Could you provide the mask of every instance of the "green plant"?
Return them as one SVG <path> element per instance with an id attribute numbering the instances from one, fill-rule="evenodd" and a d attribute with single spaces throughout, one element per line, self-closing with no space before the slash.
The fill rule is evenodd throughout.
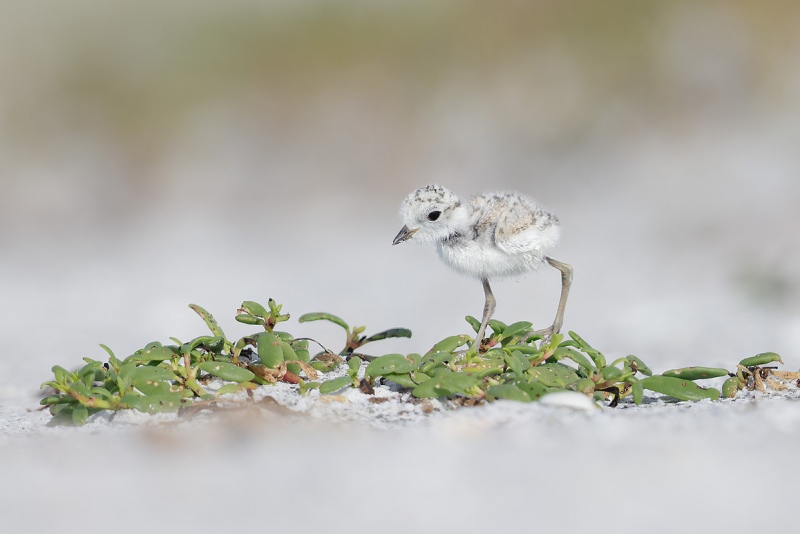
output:
<path id="1" fill-rule="evenodd" d="M 163 345 L 156 340 L 123 359 L 119 359 L 106 345 L 100 345 L 108 354 L 107 363 L 84 357 L 85 365 L 76 371 L 70 371 L 58 365 L 53 367 L 54 379 L 41 384 L 54 392 L 42 399 L 41 404 L 50 408 L 54 424 L 70 423 L 80 425 L 92 414 L 102 410 L 134 409 L 150 413 L 174 411 L 198 401 L 212 400 L 220 395 L 258 387 L 280 381 L 301 385 L 303 393 L 315 385 L 305 383 L 318 377 L 318 370 L 330 371 L 342 362 L 342 357 L 326 351 L 318 355 L 312 365 L 307 339 L 296 338 L 289 333 L 275 330 L 278 324 L 288 320 L 291 316 L 281 313 L 282 306 L 270 298 L 266 307 L 254 301 L 245 301 L 237 311 L 236 320 L 245 324 L 261 327 L 261 331 L 246 335 L 234 342 L 230 341 L 214 317 L 202 307 L 194 304 L 189 305 L 205 322 L 212 333 L 184 343 L 172 337 L 172 344 Z M 347 333 L 347 345 L 340 354 L 345 357 L 366 343 L 394 337 L 411 337 L 411 332 L 405 329 L 393 329 L 367 337 L 359 337 L 365 328 L 360 327 L 352 329 L 340 319 L 328 314 L 307 314 L 300 322 L 327 318 L 343 326 Z M 212 395 L 202 385 L 212 376 L 227 382 Z M 242 357 L 247 349 L 248 358 Z"/>
<path id="2" fill-rule="evenodd" d="M 636 404 L 642 403 L 646 389 L 682 400 L 716 399 L 735 396 L 740 389 L 784 390 L 787 382 L 800 380 L 800 373 L 780 372 L 767 364 L 781 361 L 776 353 L 764 353 L 742 360 L 733 372 L 722 368 L 692 367 L 670 370 L 656 376 L 640 358 L 630 355 L 608 362 L 605 356 L 573 331 L 544 340 L 532 333 L 531 323 L 523 321 L 508 325 L 496 320 L 490 321 L 491 335 L 481 343 L 480 350 L 462 348 L 472 345 L 473 338 L 465 334 L 446 337 L 423 354 L 388 354 L 375 357 L 355 352 L 366 344 L 390 338 L 411 337 L 411 331 L 399 327 L 364 337 L 365 327 L 352 328 L 336 315 L 320 312 L 301 315 L 299 322 L 327 320 L 345 329 L 345 346 L 338 354 L 325 350 L 311 357 L 308 340 L 274 328 L 291 317 L 271 298 L 265 307 L 255 301 L 244 301 L 234 317 L 241 323 L 258 327 L 258 331 L 231 342 L 213 316 L 200 306 L 189 305 L 204 320 L 211 333 L 184 343 L 171 337 L 172 344 L 150 343 L 121 360 L 108 347 L 101 345 L 109 357 L 107 362 L 84 358 L 85 365 L 74 372 L 57 365 L 52 368 L 55 377 L 41 385 L 54 391 L 40 401 L 53 415 L 52 424 L 83 424 L 91 414 L 104 410 L 132 409 L 152 413 L 178 410 L 191 404 L 211 401 L 224 394 L 254 389 L 281 381 L 297 385 L 300 396 L 315 388 L 323 395 L 354 387 L 369 395 L 377 381 L 394 383 L 418 398 L 459 397 L 475 402 L 499 399 L 530 402 L 556 391 L 575 391 L 614 406 L 629 395 Z M 721 389 L 697 386 L 696 381 L 728 376 Z M 213 377 L 226 382 L 212 394 L 203 387 Z M 469 316 L 465 319 L 477 331 L 480 322 Z M 323 380 L 320 375 L 340 374 Z"/>

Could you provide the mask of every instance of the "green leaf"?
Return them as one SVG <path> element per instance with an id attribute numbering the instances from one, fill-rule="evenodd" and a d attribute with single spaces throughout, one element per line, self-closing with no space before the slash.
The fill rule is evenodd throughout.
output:
<path id="1" fill-rule="evenodd" d="M 502 336 L 504 339 L 514 337 L 519 337 L 527 332 L 532 327 L 532 323 L 525 321 L 519 321 L 507 326 L 502 332 Z"/>
<path id="2" fill-rule="evenodd" d="M 91 376 L 92 380 L 94 380 L 95 375 L 98 370 L 104 369 L 102 363 L 98 361 L 90 360 L 77 372 L 78 378 L 82 380 L 85 376 Z"/>
<path id="3" fill-rule="evenodd" d="M 258 326 L 262 326 L 265 324 L 265 320 L 262 318 L 254 316 L 249 314 L 243 313 L 244 314 L 239 314 L 235 316 L 235 320 L 241 323 L 249 325 Z"/>
<path id="4" fill-rule="evenodd" d="M 438 366 L 446 361 L 452 360 L 454 356 L 451 351 L 438 351 L 436 352 L 428 353 L 422 360 L 419 370 L 424 373 L 428 373 Z"/>
<path id="5" fill-rule="evenodd" d="M 522 352 L 517 349 L 520 347 L 514 347 L 509 350 L 505 350 L 498 347 L 495 347 L 479 355 L 480 360 L 486 364 L 497 365 L 505 365 L 505 358 L 507 354 L 513 354 L 515 357 L 526 360 L 522 362 L 526 369 L 530 367 L 530 363 Z"/>
<path id="6" fill-rule="evenodd" d="M 91 372 L 83 376 L 82 380 L 84 384 L 88 387 L 92 387 L 96 381 L 102 381 L 103 375 L 98 378 L 99 372 Z"/>
<path id="7" fill-rule="evenodd" d="M 514 346 L 513 349 L 521 352 L 526 355 L 537 355 L 543 351 L 539 348 L 535 346 L 518 345 L 520 346 Z"/>
<path id="8" fill-rule="evenodd" d="M 412 333 L 409 329 L 403 328 L 393 328 L 378 333 L 368 337 L 362 342 L 362 345 L 368 343 L 381 340 L 392 338 L 412 338 Z"/>
<path id="9" fill-rule="evenodd" d="M 352 356 L 348 361 L 347 359 L 347 364 L 351 372 L 355 373 L 360 370 L 362 360 L 356 356 Z"/>
<path id="10" fill-rule="evenodd" d="M 626 359 L 633 364 L 635 364 L 637 371 L 647 376 L 652 376 L 652 371 L 642 360 L 637 357 L 632 355 L 627 355 Z"/>
<path id="11" fill-rule="evenodd" d="M 714 378 L 728 375 L 729 373 L 726 369 L 718 368 L 700 367 L 695 366 L 691 367 L 681 368 L 665 371 L 662 376 L 679 378 L 691 380 Z"/>
<path id="12" fill-rule="evenodd" d="M 403 354 L 388 354 L 379 357 L 372 361 L 367 367 L 365 373 L 366 377 L 371 377 L 382 376 L 386 373 L 402 374 L 414 371 L 416 367 L 413 362 L 408 360 Z"/>
<path id="13" fill-rule="evenodd" d="M 632 385 L 632 392 L 633 400 L 636 405 L 640 405 L 643 400 L 643 386 L 641 380 L 637 379 L 632 376 L 625 380 Z"/>
<path id="14" fill-rule="evenodd" d="M 308 350 L 306 349 L 299 349 L 295 348 L 295 354 L 296 354 L 299 361 L 304 361 L 302 362 L 309 363 L 310 361 L 310 355 Z"/>
<path id="15" fill-rule="evenodd" d="M 486 390 L 486 394 L 496 398 L 524 402 L 532 402 L 530 396 L 523 390 L 512 384 L 502 384 L 498 385 L 492 385 Z"/>
<path id="16" fill-rule="evenodd" d="M 82 426 L 86 421 L 89 415 L 88 408 L 82 405 L 75 405 L 72 409 L 72 422 L 77 426 Z"/>
<path id="17" fill-rule="evenodd" d="M 60 384 L 54 381 L 45 381 L 40 386 L 40 390 L 48 386 L 56 390 L 64 393 L 68 393 L 70 388 L 66 385 Z"/>
<path id="18" fill-rule="evenodd" d="M 495 319 L 490 319 L 487 324 L 493 331 L 495 335 L 504 334 L 505 329 L 508 328 L 506 324 L 500 321 Z"/>
<path id="19" fill-rule="evenodd" d="M 56 365 L 51 368 L 51 370 L 54 374 L 56 383 L 63 385 L 66 384 L 67 377 L 71 376 L 69 372 L 63 367 Z"/>
<path id="20" fill-rule="evenodd" d="M 568 331 L 568 335 L 583 349 L 588 349 L 593 350 L 593 347 L 586 342 L 583 338 L 573 331 Z"/>
<path id="21" fill-rule="evenodd" d="M 163 367 L 155 367 L 147 365 L 139 367 L 136 367 L 131 364 L 125 364 L 120 370 L 120 374 L 134 387 L 146 395 L 157 393 L 169 393 L 173 391 L 173 386 L 168 382 L 174 380 L 178 380 L 178 376 L 170 370 Z"/>
<path id="22" fill-rule="evenodd" d="M 136 363 L 130 362 L 121 365 L 117 376 L 117 384 L 121 394 L 131 387 L 134 373 L 137 368 Z"/>
<path id="23" fill-rule="evenodd" d="M 513 350 L 511 354 L 514 357 L 519 361 L 523 371 L 527 371 L 531 367 L 531 363 L 523 353 L 517 350 Z M 489 356 L 493 351 L 488 351 L 485 356 Z"/>
<path id="24" fill-rule="evenodd" d="M 553 388 L 546 386 L 538 380 L 533 379 L 523 380 L 515 380 L 513 384 L 526 393 L 531 400 L 535 401 L 550 392 L 560 390 L 557 388 Z"/>
<path id="25" fill-rule="evenodd" d="M 594 381 L 588 378 L 582 378 L 574 384 L 575 390 L 580 393 L 589 394 L 593 393 L 596 385 Z"/>
<path id="26" fill-rule="evenodd" d="M 292 347 L 295 351 L 302 350 L 307 350 L 309 346 L 309 339 L 291 339 L 290 343 Z"/>
<path id="27" fill-rule="evenodd" d="M 274 330 L 272 333 L 276 335 L 279 339 L 288 343 L 290 343 L 295 340 L 294 339 L 293 335 L 287 332 Z"/>
<path id="28" fill-rule="evenodd" d="M 311 367 L 319 371 L 325 373 L 329 372 L 333 370 L 338 367 L 340 362 L 332 361 L 328 361 L 314 360 L 310 362 Z"/>
<path id="29" fill-rule="evenodd" d="M 255 378 L 255 374 L 248 370 L 231 363 L 212 361 L 206 361 L 197 365 L 197 368 L 221 379 L 234 382 L 247 382 Z"/>
<path id="30" fill-rule="evenodd" d="M 417 398 L 434 398 L 453 395 L 466 392 L 466 390 L 478 384 L 477 378 L 463 373 L 454 373 L 450 372 L 424 381 L 413 389 L 412 395 Z"/>
<path id="31" fill-rule="evenodd" d="M 705 389 L 698 386 L 690 380 L 671 377 L 667 377 L 660 375 L 655 375 L 641 379 L 642 388 L 671 396 L 679 400 L 690 401 L 706 399 L 717 400 L 720 396 L 719 390 L 712 388 Z"/>
<path id="32" fill-rule="evenodd" d="M 558 363 L 546 363 L 531 368 L 526 372 L 531 376 L 542 383 L 545 387 L 553 387 L 564 388 L 577 382 L 580 378 L 574 369 L 565 365 Z"/>
<path id="33" fill-rule="evenodd" d="M 451 336 L 444 339 L 435 344 L 425 355 L 438 352 L 443 352 L 452 353 L 457 348 L 473 340 L 469 336 L 463 335 L 457 335 L 455 336 Z"/>
<path id="34" fill-rule="evenodd" d="M 123 364 L 133 362 L 165 361 L 177 357 L 177 353 L 170 347 L 161 346 L 161 345 L 150 344 L 142 350 L 137 352 L 123 360 Z"/>
<path id="35" fill-rule="evenodd" d="M 300 384 L 298 390 L 300 395 L 305 395 L 306 392 L 311 389 L 317 389 L 321 386 L 320 382 L 309 382 L 307 381 Z"/>
<path id="36" fill-rule="evenodd" d="M 414 382 L 416 384 L 420 384 L 425 381 L 429 380 L 431 377 L 426 374 L 423 373 L 418 371 L 416 371 L 409 374 L 409 375 Z"/>
<path id="37" fill-rule="evenodd" d="M 51 395 L 40 400 L 41 405 L 63 404 L 75 402 L 73 398 L 67 395 L 61 394 Z"/>
<path id="38" fill-rule="evenodd" d="M 279 345 L 281 349 L 284 362 L 299 361 L 300 359 L 296 353 L 292 348 L 289 343 L 279 338 Z"/>
<path id="39" fill-rule="evenodd" d="M 422 357 L 420 354 L 416 353 L 411 353 L 406 355 L 406 359 L 407 358 L 413 362 L 416 368 L 418 368 L 422 361 Z"/>
<path id="40" fill-rule="evenodd" d="M 440 378 L 454 386 L 459 388 L 464 391 L 477 385 L 479 381 L 476 377 L 464 374 L 465 373 L 450 373 Z"/>
<path id="41" fill-rule="evenodd" d="M 183 398 L 182 393 L 170 393 L 168 394 L 158 394 L 142 396 L 131 394 L 126 395 L 120 399 L 120 405 L 142 412 L 149 413 L 170 412 L 178 410 L 182 406 L 192 403 L 187 399 Z"/>
<path id="42" fill-rule="evenodd" d="M 232 360 L 238 363 L 241 353 L 247 345 L 255 345 L 256 341 L 255 338 L 251 338 L 247 336 L 245 336 L 236 341 L 233 346 Z"/>
<path id="43" fill-rule="evenodd" d="M 243 389 L 239 384 L 233 383 L 229 383 L 231 384 L 226 384 L 219 388 L 215 395 L 219 396 L 229 394 L 233 394 L 237 393 Z"/>
<path id="44" fill-rule="evenodd" d="M 59 403 L 50 405 L 49 412 L 50 410 L 51 415 L 56 415 L 63 412 L 67 413 L 69 417 L 69 423 L 72 424 L 71 419 L 71 415 L 73 407 L 79 405 L 78 401 L 70 397 L 70 403 Z"/>
<path id="45" fill-rule="evenodd" d="M 81 382 L 75 382 L 70 385 L 72 391 L 76 393 L 85 397 L 91 398 L 92 394 L 87 386 Z"/>
<path id="46" fill-rule="evenodd" d="M 141 380 L 139 381 L 134 381 L 132 385 L 144 395 L 164 394 L 173 393 L 181 390 L 180 386 L 173 385 L 166 381 Z"/>
<path id="47" fill-rule="evenodd" d="M 73 408 L 78 404 L 57 404 L 51 406 L 49 410 L 53 417 L 47 424 L 48 427 L 61 426 L 76 426 L 72 419 Z"/>
<path id="48" fill-rule="evenodd" d="M 583 351 L 591 357 L 595 364 L 598 369 L 602 369 L 602 368 L 606 367 L 606 360 L 603 354 L 593 349 L 583 349 Z"/>
<path id="49" fill-rule="evenodd" d="M 92 387 L 90 390 L 93 396 L 100 396 L 108 400 L 112 400 L 114 397 L 112 393 L 103 387 Z"/>
<path id="50" fill-rule="evenodd" d="M 98 345 L 108 354 L 109 358 L 115 358 L 115 356 L 113 352 L 109 347 L 102 343 Z"/>
<path id="51" fill-rule="evenodd" d="M 272 333 L 268 332 L 264 332 L 257 336 L 257 348 L 259 357 L 265 366 L 274 369 L 279 367 L 283 361 L 283 351 L 280 345 L 280 341 L 278 337 Z"/>
<path id="52" fill-rule="evenodd" d="M 554 356 L 559 356 L 563 358 L 571 360 L 581 367 L 585 369 L 587 372 L 598 371 L 592 362 L 584 355 L 570 348 L 566 347 L 563 344 L 556 349 Z"/>
<path id="53" fill-rule="evenodd" d="M 382 375 L 384 379 L 388 380 L 403 387 L 410 388 L 415 388 L 419 383 L 414 381 L 409 373 L 400 374 L 396 373 L 387 373 Z M 428 379 L 427 375 L 421 375 Z"/>
<path id="54" fill-rule="evenodd" d="M 224 343 L 224 339 L 219 337 L 209 336 L 199 336 L 184 344 L 179 348 L 182 355 L 190 354 L 198 348 L 202 346 L 215 347 L 220 348 Z"/>
<path id="55" fill-rule="evenodd" d="M 564 334 L 562 333 L 556 333 L 551 336 L 550 342 L 548 346 L 554 349 L 558 347 L 562 342 L 564 338 Z M 533 336 L 531 337 L 535 337 L 537 336 Z"/>
<path id="56" fill-rule="evenodd" d="M 219 337 L 226 339 L 223 331 L 213 316 L 207 311 L 198 305 L 194 304 L 190 304 L 189 307 L 195 311 L 204 321 L 214 336 Z"/>
<path id="57" fill-rule="evenodd" d="M 727 398 L 734 398 L 740 388 L 741 384 L 738 377 L 733 376 L 726 379 L 722 386 L 722 397 Z"/>
<path id="58" fill-rule="evenodd" d="M 340 326 L 349 332 L 349 325 L 343 320 L 335 315 L 323 312 L 315 312 L 301 315 L 298 321 L 301 323 L 322 320 L 326 320 L 334 323 Z"/>
<path id="59" fill-rule="evenodd" d="M 434 378 L 440 376 L 453 374 L 453 371 L 447 366 L 440 367 L 435 367 L 431 372 L 422 373 Z M 421 372 L 423 371 L 418 371 Z"/>
<path id="60" fill-rule="evenodd" d="M 244 312 L 253 316 L 257 316 L 263 318 L 267 318 L 269 315 L 269 311 L 260 304 L 254 301 L 244 301 L 239 308 L 245 311 Z"/>
<path id="61" fill-rule="evenodd" d="M 145 381 L 178 380 L 178 376 L 169 369 L 159 366 L 140 366 L 131 368 L 126 366 L 126 371 L 132 382 L 136 382 Z"/>
<path id="62" fill-rule="evenodd" d="M 122 361 L 118 359 L 115 357 L 111 356 L 108 361 L 109 365 L 110 366 L 112 370 L 117 371 L 120 367 L 122 365 Z"/>
<path id="63" fill-rule="evenodd" d="M 622 375 L 622 371 L 618 368 L 613 366 L 608 366 L 610 367 L 605 367 L 602 371 L 602 377 L 604 381 L 610 381 L 615 380 Z"/>
<path id="64" fill-rule="evenodd" d="M 352 386 L 353 380 L 348 376 L 344 376 L 336 378 L 323 382 L 319 388 L 321 394 L 326 394 L 334 392 L 339 390 L 347 386 Z"/>
<path id="65" fill-rule="evenodd" d="M 481 323 L 479 320 L 472 316 L 469 315 L 465 317 L 465 319 L 470 325 L 476 333 L 480 330 Z"/>
<path id="66" fill-rule="evenodd" d="M 526 369 L 518 358 L 512 354 L 505 355 L 505 362 L 510 370 L 519 378 L 523 373 Z M 530 363 L 526 361 L 526 362 L 530 368 Z"/>
<path id="67" fill-rule="evenodd" d="M 217 336 L 212 338 L 204 344 L 204 347 L 208 352 L 216 354 L 220 354 L 225 350 L 226 339 L 219 336 Z"/>
<path id="68" fill-rule="evenodd" d="M 745 367 L 749 367 L 765 365 L 772 362 L 778 362 L 783 363 L 780 356 L 776 353 L 772 352 L 764 352 L 756 355 L 752 357 L 746 358 L 740 361 L 739 364 Z"/>
<path id="69" fill-rule="evenodd" d="M 479 371 L 477 375 L 479 379 L 482 379 L 491 376 L 501 375 L 505 369 L 504 367 L 487 367 Z M 468 371 L 465 368 L 464 371 Z"/>

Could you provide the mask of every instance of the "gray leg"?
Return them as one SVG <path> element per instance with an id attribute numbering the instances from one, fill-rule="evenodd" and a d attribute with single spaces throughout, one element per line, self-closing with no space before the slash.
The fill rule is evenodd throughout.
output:
<path id="1" fill-rule="evenodd" d="M 479 352 L 480 344 L 482 342 L 488 322 L 491 318 L 495 310 L 496 302 L 490 287 L 488 279 L 483 278 L 482 282 L 485 293 L 485 304 L 482 322 L 473 344 L 471 348 Z"/>
<path id="2" fill-rule="evenodd" d="M 571 284 L 573 277 L 573 270 L 571 266 L 565 263 L 560 262 L 549 257 L 545 257 L 547 263 L 561 272 L 562 285 L 562 289 L 559 303 L 555 319 L 552 325 L 548 328 L 534 332 L 534 333 L 542 336 L 548 338 L 554 334 L 559 332 L 563 324 L 564 313 Z"/>

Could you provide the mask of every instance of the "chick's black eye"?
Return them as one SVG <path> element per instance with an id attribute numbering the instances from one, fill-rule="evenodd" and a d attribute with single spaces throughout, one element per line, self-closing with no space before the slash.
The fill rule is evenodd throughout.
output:
<path id="1" fill-rule="evenodd" d="M 436 221 L 439 217 L 441 215 L 441 211 L 433 211 L 428 214 L 428 217 L 427 217 L 429 221 Z"/>

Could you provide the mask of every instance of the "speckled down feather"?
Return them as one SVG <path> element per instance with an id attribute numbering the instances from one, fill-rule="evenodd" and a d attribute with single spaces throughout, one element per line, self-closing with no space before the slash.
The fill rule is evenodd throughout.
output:
<path id="1" fill-rule="evenodd" d="M 558 218 L 543 210 L 531 199 L 516 193 L 498 193 L 477 195 L 464 202 L 446 188 L 430 184 L 411 193 L 402 204 L 400 215 L 409 233 L 417 243 L 436 244 L 437 251 L 443 262 L 458 272 L 478 278 L 493 278 L 517 275 L 537 268 L 543 263 L 546 252 L 558 244 L 561 231 Z"/>

